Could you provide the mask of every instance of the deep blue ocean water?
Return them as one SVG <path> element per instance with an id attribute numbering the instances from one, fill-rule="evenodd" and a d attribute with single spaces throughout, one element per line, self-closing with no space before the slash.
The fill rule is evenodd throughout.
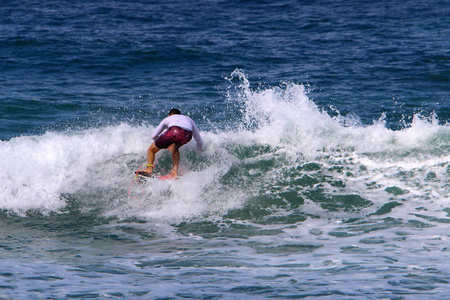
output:
<path id="1" fill-rule="evenodd" d="M 0 7 L 0 299 L 304 299 L 447 299 L 450 291 L 449 236 L 450 210 L 450 1 L 361 1 L 172 1 L 2 0 Z M 150 180 L 144 184 L 132 183 L 133 172 L 144 162 L 152 131 L 174 106 L 195 120 L 205 141 L 205 151 L 197 153 L 193 142 L 181 149 L 181 180 L 165 182 Z M 166 152 L 157 155 L 157 173 L 166 173 L 172 162 Z"/>

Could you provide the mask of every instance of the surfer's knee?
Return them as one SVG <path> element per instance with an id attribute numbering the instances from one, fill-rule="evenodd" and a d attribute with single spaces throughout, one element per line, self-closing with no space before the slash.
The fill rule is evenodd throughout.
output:
<path id="1" fill-rule="evenodd" d="M 151 152 L 155 154 L 156 153 L 160 150 L 155 144 L 156 143 L 152 143 L 150 147 L 148 148 L 148 152 Z"/>

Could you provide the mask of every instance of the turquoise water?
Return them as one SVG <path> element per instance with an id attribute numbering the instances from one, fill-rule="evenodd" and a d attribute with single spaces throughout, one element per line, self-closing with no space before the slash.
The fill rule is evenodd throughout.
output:
<path id="1" fill-rule="evenodd" d="M 448 264 L 450 168 L 449 87 L 449 5 L 447 1 L 414 1 L 366 3 L 362 1 L 200 1 L 196 2 L 104 1 L 5 1 L 0 4 L 0 167 L 0 299 L 260 299 L 446 299 L 449 291 L 450 269 Z M 205 141 L 205 151 L 197 153 L 193 142 L 181 149 L 181 179 L 174 181 L 149 180 L 144 184 L 132 183 L 133 173 L 144 161 L 152 130 L 172 107 L 178 107 L 195 120 Z M 168 153 L 162 152 L 157 155 L 157 173 L 166 173 L 172 164 Z"/>

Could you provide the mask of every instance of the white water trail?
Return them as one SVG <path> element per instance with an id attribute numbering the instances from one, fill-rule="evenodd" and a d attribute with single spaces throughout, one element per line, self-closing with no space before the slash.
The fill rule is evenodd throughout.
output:
<path id="1" fill-rule="evenodd" d="M 280 173 L 292 167 L 297 169 L 310 162 L 317 163 L 330 176 L 345 183 L 345 188 L 339 189 L 323 184 L 329 193 L 355 193 L 382 205 L 387 195 L 385 189 L 392 186 L 409 191 L 407 198 L 435 198 L 444 206 L 434 205 L 434 209 L 443 209 L 448 204 L 449 190 L 448 180 L 450 155 L 448 145 L 450 138 L 450 125 L 440 125 L 435 115 L 428 119 L 416 115 L 408 128 L 396 131 L 386 128 L 383 115 L 371 125 L 363 126 L 352 116 L 331 117 L 310 100 L 302 84 L 286 83 L 276 87 L 253 89 L 242 71 L 236 70 L 228 80 L 235 86 L 229 90 L 227 101 L 242 110 L 241 128 L 213 133 L 203 131 L 206 149 L 202 154 L 195 154 L 193 142 L 182 148 L 181 172 L 186 176 L 174 183 L 153 183 L 144 188 L 143 210 L 136 207 L 136 203 L 129 203 L 127 191 L 135 169 L 144 162 L 147 148 L 151 142 L 150 133 L 153 128 L 145 126 L 136 127 L 125 124 L 75 132 L 49 132 L 41 136 L 22 136 L 0 143 L 0 209 L 22 213 L 32 210 L 44 212 L 61 211 L 68 205 L 68 199 L 75 199 L 84 207 L 99 207 L 118 215 L 136 214 L 158 219 L 178 220 L 187 217 L 224 213 L 230 209 L 241 207 L 262 186 L 269 186 L 276 182 Z M 259 184 L 251 181 L 252 176 L 267 172 L 257 166 L 273 161 L 279 164 L 273 171 L 258 180 L 267 180 Z M 249 182 L 249 188 L 223 183 L 233 169 L 245 171 L 237 174 L 237 182 Z M 169 164 L 163 153 L 156 159 Z M 346 173 L 329 171 L 336 167 L 343 169 Z M 373 181 L 381 186 L 376 189 L 369 188 Z"/>

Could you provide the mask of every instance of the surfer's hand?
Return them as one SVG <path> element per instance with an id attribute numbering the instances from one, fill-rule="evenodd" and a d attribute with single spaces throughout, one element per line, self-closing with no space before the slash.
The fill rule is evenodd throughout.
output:
<path id="1" fill-rule="evenodd" d="M 205 150 L 201 147 L 196 147 L 195 150 L 196 154 L 199 154 Z"/>

